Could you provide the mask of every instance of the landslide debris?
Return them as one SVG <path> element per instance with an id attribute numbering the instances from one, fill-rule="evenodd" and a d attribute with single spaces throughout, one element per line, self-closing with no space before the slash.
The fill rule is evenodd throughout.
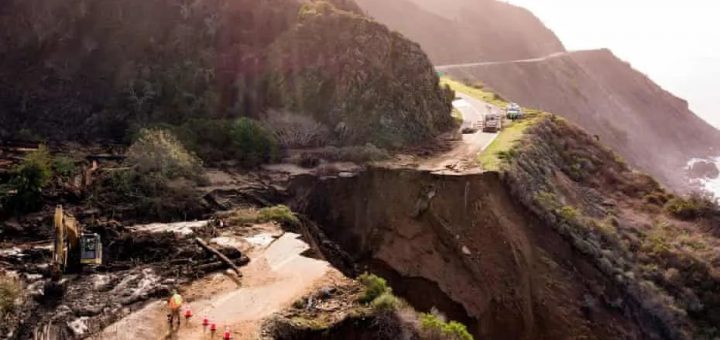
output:
<path id="1" fill-rule="evenodd" d="M 275 101 L 277 93 L 299 103 L 297 115 L 328 115 L 323 121 L 338 140 L 362 144 L 382 139 L 388 133 L 400 133 L 399 143 L 414 141 L 411 137 L 426 137 L 446 128 L 450 111 L 448 93 L 439 88 L 432 67 L 419 47 L 360 15 L 338 9 L 324 1 L 302 5 L 295 0 L 187 1 L 152 0 L 108 1 L 10 0 L 0 9 L 0 37 L 4 42 L 0 50 L 0 104 L 4 109 L 0 115 L 0 138 L 80 140 L 125 142 L 142 127 L 162 125 L 202 127 L 212 125 L 206 121 L 226 121 L 241 117 L 263 118 L 268 109 L 287 107 L 285 102 Z M 355 106 L 372 113 L 361 122 L 385 129 L 379 138 L 355 119 Z M 320 84 L 339 89 L 335 94 L 317 93 L 308 86 L 316 73 Z M 352 1 L 334 1 L 343 9 L 358 11 Z M 212 139 L 200 130 L 193 130 L 197 138 Z M 323 41 L 308 39 L 312 34 L 321 34 Z M 358 34 L 358 39 L 347 39 L 348 34 Z M 353 51 L 363 51 L 366 55 L 347 54 Z M 310 54 L 298 54 L 297 48 Z M 392 47 L 395 54 L 384 52 Z M 345 128 L 336 131 L 338 123 Z M 354 138 L 346 139 L 343 132 Z"/>

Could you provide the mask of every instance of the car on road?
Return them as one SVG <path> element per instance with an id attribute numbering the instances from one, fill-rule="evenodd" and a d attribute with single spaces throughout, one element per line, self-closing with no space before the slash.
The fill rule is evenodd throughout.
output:
<path id="1" fill-rule="evenodd" d="M 521 108 L 518 104 L 514 103 L 510 103 L 506 108 L 506 117 L 511 120 L 515 120 L 520 119 L 523 117 L 523 113 Z"/>
<path id="2" fill-rule="evenodd" d="M 473 134 L 478 132 L 478 129 L 474 127 L 470 126 L 472 127 L 466 127 L 461 130 L 461 133 L 464 134 Z"/>
<path id="3" fill-rule="evenodd" d="M 502 119 L 500 115 L 493 113 L 489 113 L 484 116 L 482 132 L 499 132 L 502 128 Z"/>

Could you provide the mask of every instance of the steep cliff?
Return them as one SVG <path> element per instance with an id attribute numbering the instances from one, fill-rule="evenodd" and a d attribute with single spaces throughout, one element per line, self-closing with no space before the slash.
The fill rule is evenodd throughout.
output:
<path id="1" fill-rule="evenodd" d="M 715 339 L 720 315 L 718 224 L 720 209 L 702 200 L 679 198 L 667 192 L 650 176 L 631 170 L 622 160 L 581 129 L 556 116 L 542 116 L 510 150 L 505 151 L 500 171 L 477 174 L 438 175 L 413 169 L 371 168 L 350 178 L 297 178 L 291 185 L 295 208 L 317 221 L 329 239 L 341 246 L 358 265 L 389 279 L 395 292 L 423 312 L 436 307 L 450 318 L 466 323 L 477 339 Z"/>

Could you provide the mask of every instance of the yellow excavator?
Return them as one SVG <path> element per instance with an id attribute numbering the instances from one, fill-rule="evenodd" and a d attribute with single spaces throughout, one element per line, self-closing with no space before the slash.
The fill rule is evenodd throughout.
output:
<path id="1" fill-rule="evenodd" d="M 102 244 L 99 234 L 83 233 L 82 228 L 76 219 L 71 215 L 65 213 L 62 206 L 58 205 L 55 210 L 54 219 L 54 230 L 55 238 L 52 257 L 52 273 L 54 279 L 60 279 L 66 271 L 80 269 L 83 264 L 92 265 L 98 265 L 102 264 Z"/>

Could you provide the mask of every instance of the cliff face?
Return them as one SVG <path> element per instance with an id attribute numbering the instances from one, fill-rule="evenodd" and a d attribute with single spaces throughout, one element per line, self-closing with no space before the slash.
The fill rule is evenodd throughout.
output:
<path id="1" fill-rule="evenodd" d="M 331 116 L 337 111 L 345 113 L 351 104 L 365 108 L 369 112 L 383 112 L 371 118 L 408 122 L 416 130 L 404 131 L 408 126 L 390 125 L 404 134 L 425 137 L 442 128 L 449 119 L 450 105 L 445 92 L 435 85 L 437 78 L 428 59 L 415 44 L 387 30 L 383 26 L 343 10 L 358 12 L 357 4 L 349 0 L 333 0 L 341 10 L 326 2 L 304 3 L 294 0 L 216 0 L 200 1 L 138 0 L 113 0 L 94 2 L 79 0 L 11 0 L 0 11 L 0 137 L 47 137 L 57 139 L 119 140 L 136 127 L 152 124 L 180 124 L 193 118 L 214 119 L 247 116 L 262 118 L 267 108 L 288 108 L 269 94 L 271 90 L 290 91 L 279 95 L 317 104 L 314 109 L 332 112 L 308 110 L 298 113 Z M 348 88 L 352 84 L 365 90 L 334 96 L 317 96 L 302 89 L 299 83 L 284 83 L 280 88 L 270 89 L 271 79 L 284 81 L 288 72 L 306 75 L 327 69 L 324 78 L 338 88 Z M 423 84 L 423 91 L 408 91 L 403 99 L 416 104 L 417 110 L 394 106 L 398 96 L 370 96 L 374 93 L 385 93 L 386 87 L 407 88 L 417 83 Z M 397 55 L 367 54 L 344 56 L 345 68 L 332 59 L 338 53 L 384 49 L 396 46 Z M 311 18 L 299 19 L 300 8 L 314 8 L 323 5 L 327 10 Z M 374 137 L 357 130 L 352 142 L 374 141 Z M 312 50 L 315 54 L 300 62 L 295 58 L 300 50 Z M 312 34 L 321 34 L 325 40 L 320 42 L 302 38 Z M 378 81 L 391 69 L 392 82 Z M 357 33 L 374 39 L 345 39 Z M 391 57 L 393 62 L 383 67 L 360 69 L 369 65 L 387 64 Z M 366 77 L 354 77 L 362 72 Z"/>
<path id="2" fill-rule="evenodd" d="M 708 156 L 712 146 L 720 142 L 720 133 L 689 110 L 686 102 L 663 90 L 649 79 L 606 50 L 570 53 L 530 62 L 516 62 L 496 63 L 448 70 L 449 74 L 456 78 L 482 82 L 502 95 L 528 107 L 535 107 L 562 115 L 599 137 L 600 141 L 617 151 L 634 165 L 651 174 L 673 188 L 682 189 L 687 186 L 682 169 L 690 158 Z"/>
<path id="3" fill-rule="evenodd" d="M 510 60 L 540 57 L 565 50 L 558 38 L 549 30 L 529 11 L 506 3 L 492 0 L 472 1 L 408 0 L 385 1 L 381 0 L 357 0 L 358 4 L 367 14 L 419 43 L 436 65 L 485 61 Z"/>

